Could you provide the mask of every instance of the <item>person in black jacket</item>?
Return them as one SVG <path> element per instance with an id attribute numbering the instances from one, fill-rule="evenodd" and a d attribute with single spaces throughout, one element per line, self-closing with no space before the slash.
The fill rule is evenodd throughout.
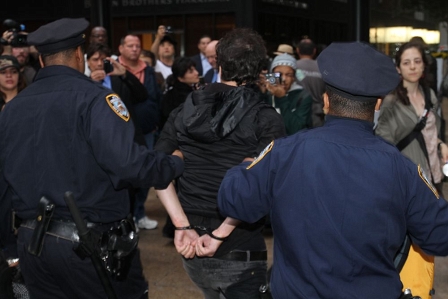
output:
<path id="1" fill-rule="evenodd" d="M 243 223 L 239 224 L 236 220 L 222 217 L 217 207 L 217 193 L 221 182 L 227 170 L 245 160 L 250 160 L 257 155 L 274 139 L 285 136 L 285 129 L 280 115 L 269 105 L 260 100 L 257 94 L 252 88 L 245 86 L 258 80 L 266 50 L 261 36 L 249 29 L 235 29 L 220 40 L 217 46 L 217 61 L 221 71 L 221 83 L 213 83 L 190 93 L 185 102 L 171 113 L 162 131 L 155 148 L 169 154 L 179 149 L 183 155 L 185 163 L 185 172 L 177 181 L 177 196 L 173 185 L 157 192 L 160 199 L 166 208 L 176 228 L 174 241 L 177 250 L 183 257 L 184 267 L 192 280 L 201 290 L 206 298 L 259 298 L 259 287 L 266 283 L 267 259 L 266 245 L 261 232 L 264 226 L 264 218 L 254 224 Z"/>
<path id="2" fill-rule="evenodd" d="M 163 96 L 162 105 L 161 125 L 159 126 L 162 128 L 170 113 L 181 104 L 184 102 L 188 94 L 195 90 L 199 81 L 199 74 L 196 68 L 195 62 L 191 59 L 187 57 L 180 57 L 175 59 L 172 68 L 172 74 L 167 79 L 167 90 Z"/>

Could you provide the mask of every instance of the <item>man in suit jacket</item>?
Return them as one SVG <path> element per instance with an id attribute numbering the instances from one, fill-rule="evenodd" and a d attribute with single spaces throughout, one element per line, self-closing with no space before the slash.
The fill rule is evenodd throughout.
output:
<path id="1" fill-rule="evenodd" d="M 205 75 L 212 67 L 207 58 L 205 52 L 207 45 L 211 42 L 211 38 L 207 35 L 203 35 L 200 39 L 198 43 L 198 48 L 200 52 L 197 54 L 191 57 L 191 59 L 195 62 L 196 66 L 196 70 L 197 70 L 200 76 L 205 76 Z"/>

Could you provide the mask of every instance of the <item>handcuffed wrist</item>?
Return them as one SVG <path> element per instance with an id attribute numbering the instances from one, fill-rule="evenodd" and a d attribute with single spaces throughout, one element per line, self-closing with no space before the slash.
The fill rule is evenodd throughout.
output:
<path id="1" fill-rule="evenodd" d="M 194 229 L 194 226 L 190 225 L 188 226 L 180 227 L 176 227 L 173 229 L 178 230 L 189 230 Z"/>

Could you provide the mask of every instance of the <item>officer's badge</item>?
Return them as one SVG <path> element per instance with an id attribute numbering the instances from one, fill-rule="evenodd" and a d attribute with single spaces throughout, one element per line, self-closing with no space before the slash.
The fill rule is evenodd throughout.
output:
<path id="1" fill-rule="evenodd" d="M 259 155 L 250 165 L 246 168 L 247 170 L 251 168 L 264 158 L 272 149 L 274 144 L 274 141 L 272 141 Z"/>
<path id="2" fill-rule="evenodd" d="M 420 165 L 418 165 L 418 172 L 420 177 L 434 194 L 438 200 L 440 197 L 437 190 L 433 185 L 431 182 L 431 181 L 427 176 L 423 169 L 422 169 Z"/>
<path id="3" fill-rule="evenodd" d="M 118 95 L 114 94 L 109 94 L 105 99 L 111 109 L 121 118 L 127 122 L 130 118 L 130 114 L 125 105 Z"/>

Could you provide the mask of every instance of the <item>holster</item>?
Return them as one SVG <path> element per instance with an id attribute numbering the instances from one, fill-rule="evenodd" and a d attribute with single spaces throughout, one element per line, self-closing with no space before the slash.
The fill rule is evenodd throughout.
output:
<path id="1" fill-rule="evenodd" d="M 54 209 L 54 204 L 50 203 L 50 201 L 44 197 L 42 197 L 39 202 L 38 207 L 38 215 L 36 219 L 37 223 L 35 228 L 30 242 L 28 248 L 28 252 L 33 255 L 40 256 L 43 247 L 43 243 L 46 232 L 47 232 L 48 226 L 53 215 Z"/>
<path id="2" fill-rule="evenodd" d="M 138 236 L 135 232 L 135 229 L 133 221 L 129 219 L 122 219 L 118 226 L 107 231 L 103 235 L 101 242 L 101 258 L 107 270 L 115 280 L 121 281 L 125 279 L 130 269 L 131 263 L 136 251 L 138 244 Z"/>

